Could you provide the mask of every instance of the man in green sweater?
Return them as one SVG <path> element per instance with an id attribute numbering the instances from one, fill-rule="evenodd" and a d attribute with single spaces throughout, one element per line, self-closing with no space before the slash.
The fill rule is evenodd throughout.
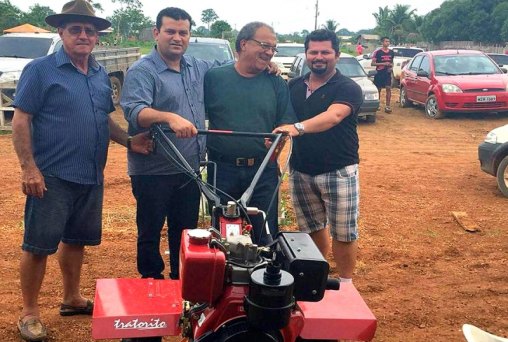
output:
<path id="1" fill-rule="evenodd" d="M 205 105 L 209 120 L 209 129 L 270 133 L 278 126 L 296 122 L 289 100 L 289 93 L 287 85 L 281 77 L 265 72 L 266 68 L 276 51 L 276 36 L 272 26 L 259 22 L 253 22 L 244 26 L 238 34 L 235 46 L 239 60 L 234 64 L 227 65 L 208 71 L 205 77 Z M 249 185 L 267 151 L 263 138 L 243 138 L 228 136 L 209 136 L 207 143 L 209 159 L 217 164 L 216 187 L 235 199 L 239 198 Z M 272 236 L 278 232 L 277 217 L 277 209 L 278 199 L 277 195 L 278 169 L 276 161 L 268 165 L 254 190 L 249 206 L 256 207 L 267 214 L 267 220 Z M 253 225 L 253 242 L 265 246 L 270 240 L 264 232 L 262 216 L 250 217 Z M 226 203 L 230 198 L 220 193 L 222 203 Z M 213 168 L 209 168 L 208 174 L 213 176 Z M 275 197 L 271 207 L 269 205 L 275 193 Z"/>

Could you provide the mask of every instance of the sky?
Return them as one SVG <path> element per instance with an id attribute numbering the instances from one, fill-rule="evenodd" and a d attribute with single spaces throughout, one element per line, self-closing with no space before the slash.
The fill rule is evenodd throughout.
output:
<path id="1" fill-rule="evenodd" d="M 251 21 L 261 21 L 273 26 L 276 32 L 283 34 L 299 32 L 305 29 L 311 31 L 315 28 L 315 10 L 316 0 L 258 0 L 248 1 L 204 0 L 174 0 L 170 1 L 152 0 L 141 0 L 144 14 L 154 21 L 159 11 L 165 7 L 180 7 L 189 13 L 198 26 L 204 25 L 201 21 L 201 14 L 203 10 L 211 8 L 216 12 L 220 20 L 225 20 L 234 28 L 240 30 L 242 26 Z M 318 28 L 328 20 L 334 20 L 339 23 L 338 27 L 347 29 L 351 31 L 374 28 L 376 24 L 372 13 L 377 13 L 379 7 L 387 6 L 392 10 L 396 4 L 409 4 L 411 9 L 416 9 L 417 15 L 424 15 L 441 5 L 445 0 L 361 0 L 357 1 L 341 0 L 318 0 L 319 13 L 317 23 Z M 12 4 L 24 11 L 28 11 L 29 7 L 37 3 L 52 8 L 56 13 L 60 13 L 63 5 L 69 0 L 10 0 Z M 119 3 L 113 3 L 109 0 L 94 1 L 101 3 L 105 11 L 96 13 L 98 16 L 105 17 L 112 15 L 114 10 L 121 8 Z"/>

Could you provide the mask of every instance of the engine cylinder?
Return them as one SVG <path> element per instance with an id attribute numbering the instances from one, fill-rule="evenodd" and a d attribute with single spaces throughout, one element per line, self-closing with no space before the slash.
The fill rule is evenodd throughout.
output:
<path id="1" fill-rule="evenodd" d="M 292 309 L 295 305 L 295 301 L 293 296 L 294 278 L 290 273 L 280 269 L 278 265 L 269 264 L 266 268 L 257 270 L 252 273 L 249 286 L 249 294 L 245 297 L 244 304 L 248 322 L 253 327 L 265 331 L 283 328 L 288 324 Z"/>

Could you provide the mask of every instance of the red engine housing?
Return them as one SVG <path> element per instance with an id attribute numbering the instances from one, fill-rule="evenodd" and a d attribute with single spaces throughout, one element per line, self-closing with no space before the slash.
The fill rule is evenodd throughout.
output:
<path id="1" fill-rule="evenodd" d="M 182 238 L 180 258 L 180 279 L 182 283 L 182 295 L 183 299 L 195 303 L 213 303 L 224 293 L 224 279 L 226 258 L 224 252 L 216 248 L 210 248 L 208 245 L 209 239 L 199 239 L 191 236 L 194 230 L 184 230 L 182 234 Z"/>

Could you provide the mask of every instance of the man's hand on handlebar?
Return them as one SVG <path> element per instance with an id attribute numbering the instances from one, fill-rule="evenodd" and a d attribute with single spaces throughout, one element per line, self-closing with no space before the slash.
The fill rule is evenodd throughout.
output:
<path id="1" fill-rule="evenodd" d="M 198 132 L 194 124 L 182 117 L 176 114 L 172 114 L 169 118 L 168 123 L 171 129 L 175 133 L 177 138 L 188 138 L 196 136 Z"/>
<path id="2" fill-rule="evenodd" d="M 300 136 L 298 131 L 293 124 L 288 124 L 277 127 L 271 132 L 275 134 L 281 133 L 292 137 Z"/>

